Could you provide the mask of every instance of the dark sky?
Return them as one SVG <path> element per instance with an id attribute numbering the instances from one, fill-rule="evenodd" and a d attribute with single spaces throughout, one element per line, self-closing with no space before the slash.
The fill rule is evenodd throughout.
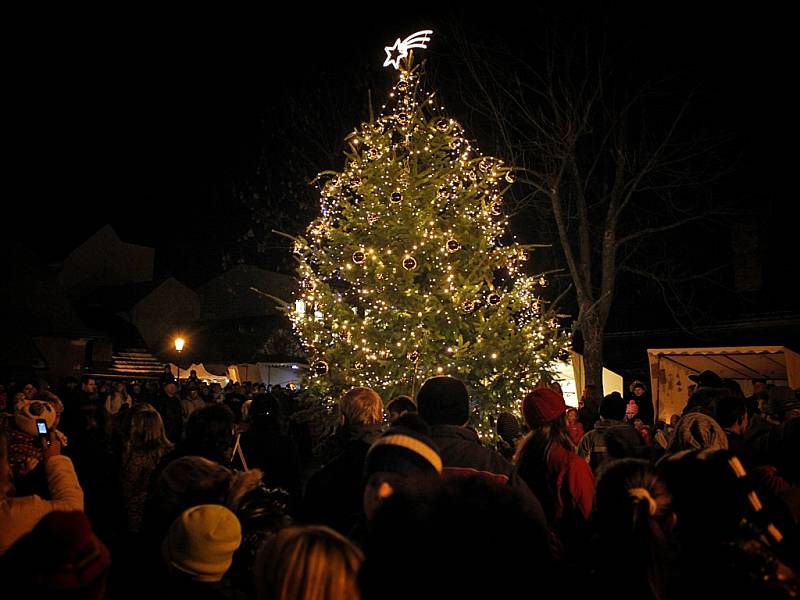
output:
<path id="1" fill-rule="evenodd" d="M 220 215 L 237 209 L 231 190 L 254 175 L 260 155 L 273 153 L 292 140 L 270 138 L 271 117 L 289 103 L 302 103 L 316 90 L 368 80 L 378 95 L 390 85 L 391 78 L 382 72 L 383 46 L 416 30 L 460 23 L 475 40 L 492 40 L 501 34 L 510 45 L 525 47 L 552 10 L 547 6 L 527 15 L 514 8 L 498 10 L 488 4 L 481 9 L 444 14 L 388 16 L 370 12 L 358 17 L 313 12 L 305 5 L 280 18 L 275 13 L 220 14 L 216 12 L 176 14 L 122 12 L 21 17 L 15 25 L 19 40 L 8 57 L 10 85 L 4 86 L 14 108 L 6 113 L 14 152 L 6 199 L 21 209 L 21 217 L 8 222 L 11 237 L 33 241 L 49 259 L 59 257 L 108 221 L 129 241 L 165 246 L 186 241 L 174 228 L 185 223 L 210 224 Z M 589 22 L 598 31 L 607 31 L 614 44 L 626 49 L 630 69 L 643 75 L 675 73 L 678 88 L 701 90 L 699 102 L 709 130 L 736 136 L 743 155 L 735 188 L 739 194 L 763 201 L 795 196 L 782 167 L 792 165 L 783 148 L 795 131 L 791 75 L 797 68 L 789 63 L 789 16 L 781 9 L 758 6 L 760 13 L 727 7 L 722 12 L 702 12 L 670 3 L 659 9 L 591 6 L 591 13 L 578 8 L 558 9 L 562 22 Z M 447 53 L 436 34 L 426 57 L 430 62 Z M 211 227 L 199 229 L 201 243 L 214 243 Z M 358 122 L 353 120 L 341 132 L 341 138 Z M 317 169 L 342 167 L 334 163 Z M 365 106 L 363 96 L 353 100 Z"/>

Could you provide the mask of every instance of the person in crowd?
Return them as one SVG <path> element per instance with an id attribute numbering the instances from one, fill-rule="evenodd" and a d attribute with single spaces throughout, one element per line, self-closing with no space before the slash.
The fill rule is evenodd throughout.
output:
<path id="1" fill-rule="evenodd" d="M 646 453 L 646 447 L 632 425 L 623 421 L 626 405 L 621 395 L 617 392 L 613 392 L 604 397 L 600 405 L 600 418 L 592 430 L 585 434 L 578 446 L 577 453 L 586 460 L 594 473 L 599 474 L 600 469 L 607 461 L 617 459 L 630 457 L 635 458 L 644 458 Z"/>
<path id="2" fill-rule="evenodd" d="M 115 417 L 120 411 L 129 409 L 132 403 L 130 396 L 129 396 L 124 382 L 118 381 L 113 384 L 113 390 L 107 397 L 104 403 L 104 408 L 109 417 Z"/>
<path id="3" fill-rule="evenodd" d="M 650 428 L 644 423 L 642 419 L 637 417 L 633 420 L 633 424 L 634 428 L 641 438 L 644 444 L 649 447 L 652 446 L 652 438 Z"/>
<path id="4" fill-rule="evenodd" d="M 100 600 L 106 596 L 106 586 L 111 564 L 111 557 L 108 549 L 92 530 L 91 522 L 81 510 L 56 510 L 44 515 L 32 530 L 17 541 L 0 559 L 0 578 L 7 592 L 14 596 L 36 599 L 43 598 L 58 598 Z"/>
<path id="5" fill-rule="evenodd" d="M 390 422 L 393 422 L 406 413 L 417 414 L 417 407 L 412 398 L 406 395 L 399 395 L 392 399 L 386 407 L 386 411 Z"/>
<path id="6" fill-rule="evenodd" d="M 189 383 L 186 387 L 186 395 L 180 400 L 182 409 L 182 413 L 184 424 L 186 424 L 190 416 L 196 411 L 203 408 L 206 404 L 200 395 L 200 391 L 198 385 Z"/>
<path id="7" fill-rule="evenodd" d="M 728 445 L 726 434 L 717 422 L 711 417 L 701 412 L 690 412 L 681 417 L 673 437 L 666 452 L 665 456 L 698 449 L 727 449 Z"/>
<path id="8" fill-rule="evenodd" d="M 727 396 L 717 400 L 714 406 L 714 418 L 723 429 L 726 435 L 728 443 L 728 449 L 741 458 L 742 449 L 744 442 L 744 435 L 748 426 L 748 417 L 746 400 L 742 397 L 732 396 Z"/>
<path id="9" fill-rule="evenodd" d="M 381 397 L 370 388 L 356 387 L 345 393 L 339 403 L 340 410 L 339 425 L 347 435 L 347 443 L 340 454 L 310 477 L 306 487 L 302 511 L 305 521 L 326 525 L 345 535 L 364 521 L 363 504 L 363 470 L 369 448 L 381 433 L 384 414 Z"/>
<path id="10" fill-rule="evenodd" d="M 509 412 L 503 412 L 498 415 L 496 423 L 496 431 L 498 436 L 498 440 L 495 448 L 499 454 L 509 462 L 513 462 L 513 458 L 516 453 L 518 443 L 522 436 L 521 427 L 519 421 L 515 415 Z"/>
<path id="11" fill-rule="evenodd" d="M 146 497 L 151 477 L 162 457 L 173 448 L 173 444 L 167 439 L 160 415 L 152 406 L 146 403 L 141 403 L 134 406 L 125 417 L 128 422 L 123 447 L 120 475 L 121 490 L 127 522 L 127 531 L 136 533 L 140 531 Z"/>
<path id="12" fill-rule="evenodd" d="M 595 424 L 600 417 L 599 410 L 602 399 L 599 394 L 595 385 L 589 384 L 583 390 L 579 400 L 578 413 L 578 420 L 583 426 L 585 432 L 589 432 L 594 428 Z"/>
<path id="13" fill-rule="evenodd" d="M 630 386 L 630 395 L 628 400 L 633 402 L 636 406 L 635 416 L 641 418 L 644 423 L 649 426 L 653 426 L 654 416 L 654 410 L 652 398 L 646 386 L 642 381 L 636 380 Z"/>
<path id="14" fill-rule="evenodd" d="M 755 378 L 751 380 L 753 391 L 752 395 L 747 397 L 746 400 L 748 419 L 751 420 L 754 414 L 760 413 L 758 406 L 759 404 L 759 400 L 765 400 L 767 397 L 767 380 L 764 378 Z"/>
<path id="15" fill-rule="evenodd" d="M 400 490 L 425 484 L 430 480 L 437 480 L 442 472 L 442 461 L 435 444 L 430 438 L 428 425 L 414 414 L 407 414 L 400 418 L 372 444 L 367 454 L 364 472 L 364 484 L 363 503 L 365 517 L 370 521 L 378 507 L 384 500 Z"/>
<path id="16" fill-rule="evenodd" d="M 670 490 L 677 518 L 674 532 L 681 549 L 679 589 L 675 590 L 674 597 L 709 598 L 795 598 L 800 594 L 800 581 L 790 562 L 796 560 L 796 554 L 790 554 L 784 543 L 788 537 L 776 524 L 766 504 L 752 486 L 752 480 L 739 459 L 728 450 L 717 448 L 692 449 L 669 456 L 657 465 Z"/>
<path id="17" fill-rule="evenodd" d="M 178 391 L 178 387 L 174 380 L 165 380 L 162 386 L 162 393 L 156 400 L 153 405 L 162 417 L 167 437 L 172 443 L 177 444 L 183 439 L 183 412 Z"/>
<path id="18" fill-rule="evenodd" d="M 359 573 L 359 582 L 363 599 L 388 600 L 412 598 L 492 598 L 557 597 L 551 584 L 556 577 L 547 526 L 539 511 L 533 510 L 525 495 L 511 487 L 486 477 L 444 477 L 429 483 L 399 490 L 381 503 L 371 521 L 365 549 L 366 558 Z"/>
<path id="19" fill-rule="evenodd" d="M 231 410 L 226 405 L 209 405 L 193 412 L 187 421 L 185 440 L 177 444 L 175 450 L 164 457 L 162 462 L 166 464 L 181 456 L 200 456 L 227 467 L 231 466 L 235 441 L 234 430 L 235 418 Z"/>
<path id="20" fill-rule="evenodd" d="M 583 426 L 578 420 L 578 410 L 573 407 L 568 408 L 566 413 L 567 427 L 570 437 L 576 448 L 585 433 Z"/>
<path id="21" fill-rule="evenodd" d="M 521 443 L 515 459 L 515 463 L 520 476 L 528 485 L 542 504 L 548 521 L 564 545 L 565 558 L 577 554 L 578 548 L 588 540 L 588 520 L 591 512 L 594 489 L 594 478 L 588 463 L 577 455 L 566 426 L 566 405 L 562 396 L 546 388 L 532 390 L 522 400 L 522 410 L 525 420 L 531 431 Z"/>
<path id="22" fill-rule="evenodd" d="M 677 567 L 678 549 L 672 536 L 676 521 L 671 495 L 665 482 L 648 461 L 637 459 L 627 458 L 611 462 L 603 471 L 596 484 L 593 518 L 596 533 L 588 552 L 592 557 L 591 564 L 590 589 L 614 590 L 614 597 L 624 599 L 647 599 L 658 600 L 671 597 L 678 573 Z M 619 565 L 625 565 L 624 576 L 620 581 Z"/>
<path id="23" fill-rule="evenodd" d="M 277 400 L 273 394 L 258 394 L 253 399 L 249 414 L 250 428 L 242 434 L 240 440 L 241 448 L 248 466 L 261 469 L 264 473 L 263 481 L 267 487 L 284 489 L 290 495 L 290 512 L 295 515 L 302 498 L 302 472 L 299 452 L 293 438 L 283 433 L 281 409 Z"/>
<path id="24" fill-rule="evenodd" d="M 357 600 L 361 597 L 357 577 L 359 569 L 364 558 L 362 551 L 341 534 L 325 526 L 308 525 L 284 528 L 267 541 L 257 557 L 254 576 L 258 600 L 323 600 L 348 599 Z"/>
<path id="25" fill-rule="evenodd" d="M 242 532 L 239 520 L 231 510 L 219 504 L 201 504 L 186 509 L 171 524 L 162 544 L 162 554 L 169 573 L 167 580 L 159 596 L 165 598 L 225 598 L 223 578 L 232 565 L 234 554 L 241 544 Z"/>
<path id="26" fill-rule="evenodd" d="M 61 454 L 61 443 L 55 432 L 51 431 L 46 441 L 42 442 L 42 452 L 49 496 L 48 500 L 37 495 L 29 496 L 15 496 L 11 470 L 8 459 L 8 439 L 5 432 L 0 432 L 0 556 L 20 538 L 31 531 L 44 516 L 55 511 L 63 511 L 84 510 L 84 496 L 71 460 Z"/>
<path id="27" fill-rule="evenodd" d="M 476 431 L 468 426 L 469 416 L 469 396 L 466 386 L 461 380 L 447 376 L 431 377 L 423 383 L 417 395 L 417 403 L 420 417 L 431 427 L 431 438 L 438 448 L 443 464 L 443 472 L 445 476 L 461 476 L 489 478 L 499 483 L 509 485 L 528 497 L 535 509 L 541 510 L 541 506 L 527 485 L 520 477 L 515 468 L 498 453 L 481 445 Z"/>

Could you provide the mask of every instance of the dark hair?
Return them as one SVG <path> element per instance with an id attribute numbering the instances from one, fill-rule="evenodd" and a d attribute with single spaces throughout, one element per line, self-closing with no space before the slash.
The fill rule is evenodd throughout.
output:
<path id="1" fill-rule="evenodd" d="M 594 518 L 597 531 L 597 556 L 599 560 L 598 571 L 602 574 L 608 572 L 609 578 L 616 577 L 616 567 L 621 564 L 626 565 L 626 585 L 631 587 L 626 597 L 651 598 L 661 598 L 665 595 L 670 567 L 677 557 L 666 533 L 672 514 L 672 498 L 665 482 L 648 461 L 627 458 L 611 462 L 602 472 L 596 484 Z"/>
<path id="2" fill-rule="evenodd" d="M 600 416 L 607 419 L 617 420 L 621 420 L 625 417 L 626 407 L 626 403 L 619 392 L 612 392 L 604 397 L 600 403 L 599 412 Z"/>
<path id="3" fill-rule="evenodd" d="M 224 464 L 229 463 L 229 453 L 233 446 L 233 427 L 235 420 L 234 413 L 226 406 L 222 404 L 212 404 L 199 409 L 193 412 L 188 419 L 186 430 L 186 439 L 184 443 L 183 454 L 196 454 Z"/>
<path id="4" fill-rule="evenodd" d="M 417 413 L 417 406 L 413 401 L 411 397 L 406 395 L 400 395 L 390 401 L 386 408 L 386 412 L 395 412 L 399 414 L 403 413 L 404 411 L 408 413 Z"/>
<path id="5" fill-rule="evenodd" d="M 726 396 L 716 400 L 714 407 L 714 418 L 722 428 L 730 427 L 742 419 L 747 411 L 746 401 L 743 397 L 735 396 Z"/>

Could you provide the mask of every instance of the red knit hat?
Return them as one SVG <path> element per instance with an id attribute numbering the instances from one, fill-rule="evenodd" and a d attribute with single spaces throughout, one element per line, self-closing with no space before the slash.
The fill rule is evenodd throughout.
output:
<path id="1" fill-rule="evenodd" d="M 528 426 L 532 428 L 537 427 L 552 421 L 565 413 L 567 407 L 562 396 L 556 392 L 547 388 L 540 388 L 534 390 L 525 396 L 522 403 L 522 409 L 523 415 Z"/>

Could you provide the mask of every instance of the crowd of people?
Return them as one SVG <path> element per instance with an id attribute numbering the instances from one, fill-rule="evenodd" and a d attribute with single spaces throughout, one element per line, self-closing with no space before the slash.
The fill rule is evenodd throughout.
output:
<path id="1" fill-rule="evenodd" d="M 698 374 L 684 410 L 667 423 L 657 420 L 644 383 L 633 382 L 629 397 L 585 390 L 578 408 L 568 408 L 558 386 L 542 384 L 520 398 L 516 410 L 496 416 L 496 439 L 483 441 L 473 427 L 470 394 L 462 380 L 444 375 L 426 380 L 415 395 L 384 399 L 367 387 L 355 387 L 340 396 L 335 430 L 320 433 L 302 419 L 295 391 L 258 384 L 206 384 L 193 375 L 178 382 L 167 372 L 161 381 L 100 381 L 88 375 L 52 391 L 34 381 L 0 384 L 0 579 L 5 590 L 25 590 L 27 597 L 64 595 L 68 598 L 219 598 L 295 599 L 530 596 L 652 598 L 750 597 L 795 598 L 800 594 L 800 398 L 795 390 L 758 381 L 750 398 L 712 372 Z"/>

